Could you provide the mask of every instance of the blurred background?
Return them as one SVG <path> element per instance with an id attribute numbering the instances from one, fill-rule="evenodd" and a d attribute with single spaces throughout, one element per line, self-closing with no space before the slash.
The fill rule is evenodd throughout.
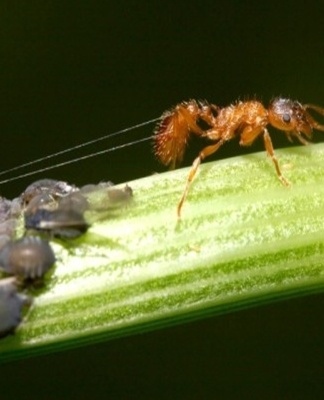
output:
<path id="1" fill-rule="evenodd" d="M 191 98 L 204 99 L 223 107 L 238 99 L 257 98 L 267 104 L 272 97 L 280 95 L 324 106 L 324 2 L 284 1 L 175 1 L 70 1 L 62 2 L 34 0 L 30 2 L 1 1 L 0 8 L 0 147 L 2 151 L 0 165 L 2 171 L 31 160 L 160 116 L 162 112 L 179 102 Z M 172 398 L 317 398 L 323 389 L 323 296 L 313 296 L 152 333 L 114 341 L 87 348 L 0 366 L 1 398 L 67 398 Z M 16 196 L 30 183 L 37 179 L 48 177 L 65 180 L 78 185 L 110 179 L 117 184 L 165 170 L 154 158 L 150 141 L 138 145 L 32 177 L 0 186 L 0 195 L 10 198 Z M 147 126 L 76 153 L 73 157 L 150 136 L 155 126 Z M 222 158 L 264 149 L 261 139 L 250 149 L 241 149 L 235 141 L 225 146 L 212 159 Z M 274 148 L 290 145 L 282 133 L 271 130 Z M 184 164 L 189 165 L 197 150 L 191 148 Z M 313 141 L 321 141 L 321 133 L 316 132 Z M 67 161 L 67 156 L 56 161 Z"/>

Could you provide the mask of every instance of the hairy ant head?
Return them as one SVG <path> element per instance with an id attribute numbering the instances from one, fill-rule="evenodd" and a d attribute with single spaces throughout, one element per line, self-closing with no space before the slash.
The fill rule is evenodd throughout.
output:
<path id="1" fill-rule="evenodd" d="M 288 99 L 280 98 L 276 98 L 270 103 L 268 111 L 269 119 L 270 124 L 276 128 L 283 131 L 288 132 L 304 133 L 307 137 L 311 137 L 312 132 L 312 128 L 315 127 L 312 119 L 306 110 L 306 108 L 301 104 L 299 102 Z"/>

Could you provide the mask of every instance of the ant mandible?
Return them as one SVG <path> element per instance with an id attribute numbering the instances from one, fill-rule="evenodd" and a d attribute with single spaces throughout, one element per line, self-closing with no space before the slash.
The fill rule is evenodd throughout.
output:
<path id="1" fill-rule="evenodd" d="M 202 160 L 214 153 L 226 142 L 236 137 L 240 138 L 239 145 L 248 146 L 252 144 L 258 136 L 262 134 L 266 150 L 273 162 L 279 179 L 285 186 L 289 186 L 289 182 L 281 173 L 278 161 L 275 155 L 271 139 L 267 128 L 268 124 L 284 132 L 290 142 L 295 137 L 304 145 L 309 143 L 307 139 L 311 138 L 313 129 L 324 131 L 324 126 L 315 121 L 307 110 L 310 109 L 324 116 L 324 108 L 310 104 L 303 105 L 299 102 L 284 98 L 274 98 L 267 109 L 258 101 L 240 101 L 227 107 L 221 108 L 213 104 L 191 100 L 179 103 L 174 108 L 163 113 L 161 120 L 155 131 L 154 142 L 154 149 L 157 157 L 163 164 L 173 168 L 182 161 L 186 145 L 191 134 L 206 138 L 216 143 L 204 147 L 195 159 L 190 170 L 186 185 L 177 208 L 177 214 L 180 219 L 183 204 L 186 198 L 192 181 Z M 208 129 L 204 129 L 199 126 L 199 120 L 207 123 Z"/>

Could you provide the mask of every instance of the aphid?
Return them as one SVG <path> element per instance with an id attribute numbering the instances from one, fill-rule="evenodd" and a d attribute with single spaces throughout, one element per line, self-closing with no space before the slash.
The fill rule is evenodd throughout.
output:
<path id="1" fill-rule="evenodd" d="M 10 217 L 11 213 L 11 201 L 5 198 L 1 197 L 0 198 L 0 222 L 4 222 L 5 221 Z"/>
<path id="2" fill-rule="evenodd" d="M 20 197 L 18 197 L 11 200 L 11 208 L 10 215 L 14 218 L 19 218 L 21 214 L 22 209 L 21 205 L 21 201 Z"/>
<path id="3" fill-rule="evenodd" d="M 47 233 L 54 237 L 63 238 L 68 238 L 70 239 L 78 237 L 85 233 L 89 229 L 89 224 L 85 220 L 82 213 L 72 209 L 63 209 L 65 208 L 51 211 L 44 209 L 40 209 L 32 214 L 25 215 L 25 228 L 27 229 L 36 230 L 40 232 Z"/>
<path id="4" fill-rule="evenodd" d="M 124 188 L 121 189 L 117 188 L 109 188 L 107 191 L 109 200 L 113 203 L 123 203 L 128 201 L 132 198 L 133 194 L 133 190 L 130 186 L 126 184 Z"/>
<path id="5" fill-rule="evenodd" d="M 14 235 L 17 224 L 17 221 L 14 219 L 10 218 L 0 224 L 0 235 L 6 235 L 9 237 L 13 237 Z"/>
<path id="6" fill-rule="evenodd" d="M 58 208 L 62 210 L 74 210 L 82 214 L 88 209 L 89 209 L 89 203 L 85 196 L 79 191 L 77 192 L 73 192 L 70 194 L 64 197 L 62 197 L 58 204 Z"/>
<path id="7" fill-rule="evenodd" d="M 16 210 L 17 203 L 0 197 L 0 248 L 9 240 L 14 236 L 17 223 L 17 218 L 20 213 L 20 208 Z"/>
<path id="8" fill-rule="evenodd" d="M 55 256 L 51 247 L 47 241 L 35 236 L 26 236 L 17 240 L 7 242 L 0 250 L 0 266 L 5 272 L 28 280 L 33 279 L 40 278 L 52 267 L 55 262 Z"/>
<path id="9" fill-rule="evenodd" d="M 38 209 L 42 209 L 53 210 L 57 208 L 58 204 L 58 203 L 51 194 L 47 193 L 43 193 L 45 194 L 39 194 L 33 197 L 25 208 L 24 211 L 25 214 L 31 214 L 35 213 Z"/>
<path id="10" fill-rule="evenodd" d="M 17 219 L 20 215 L 21 211 L 21 208 L 17 199 L 15 199 L 11 201 L 2 197 L 0 197 L 0 224 L 3 223 L 7 222 L 9 220 L 13 220 Z"/>
<path id="11" fill-rule="evenodd" d="M 1 233 L 0 236 L 0 249 L 11 240 L 11 237 L 8 235 L 4 233 Z"/>
<path id="12" fill-rule="evenodd" d="M 93 184 L 89 184 L 84 186 L 80 188 L 80 192 L 87 196 L 92 194 L 105 192 L 108 195 L 104 196 L 105 200 L 100 207 L 96 206 L 94 208 L 103 210 L 108 208 L 117 206 L 123 203 L 127 202 L 131 199 L 133 195 L 133 191 L 131 187 L 127 184 L 122 188 L 116 188 L 112 182 L 108 181 L 109 182 L 101 182 L 97 185 Z M 89 208 L 93 208 L 93 206 Z"/>
<path id="13" fill-rule="evenodd" d="M 262 134 L 266 151 L 273 161 L 278 177 L 283 184 L 288 186 L 290 182 L 282 175 L 266 125 L 270 125 L 284 132 L 290 141 L 295 137 L 303 144 L 307 144 L 312 135 L 312 129 L 324 131 L 324 126 L 315 121 L 307 110 L 311 109 L 324 116 L 324 108 L 309 104 L 303 105 L 299 102 L 283 98 L 275 98 L 266 109 L 259 101 L 240 101 L 227 107 L 221 108 L 209 103 L 192 100 L 178 104 L 171 110 L 165 112 L 155 132 L 154 145 L 156 157 L 164 164 L 173 168 L 182 161 L 186 145 L 191 134 L 206 138 L 214 142 L 202 149 L 192 164 L 183 193 L 177 208 L 177 214 L 180 219 L 183 204 L 187 196 L 191 183 L 195 176 L 200 164 L 204 159 L 217 151 L 226 142 L 236 137 L 240 139 L 239 143 L 243 146 L 249 146 Z M 208 129 L 201 128 L 199 124 L 200 120 L 208 125 Z"/>
<path id="14" fill-rule="evenodd" d="M 101 182 L 98 184 L 87 184 L 81 187 L 80 189 L 81 193 L 86 194 L 97 191 L 101 189 L 106 189 L 110 188 L 114 186 L 114 183 L 110 181 L 106 181 L 108 182 Z"/>
<path id="15" fill-rule="evenodd" d="M 82 195 L 77 187 L 70 185 L 65 182 L 48 179 L 44 179 L 31 184 L 21 196 L 22 202 L 26 205 L 24 213 L 25 224 L 25 228 L 38 231 L 49 234 L 53 237 L 75 238 L 85 233 L 89 226 L 84 220 L 83 213 L 88 207 L 87 199 Z"/>
<path id="16" fill-rule="evenodd" d="M 36 181 L 27 187 L 25 191 L 20 196 L 23 205 L 28 205 L 33 198 L 40 195 L 44 196 L 46 194 L 50 196 L 54 199 L 60 198 L 78 190 L 75 186 L 63 181 L 59 181 L 51 179 L 42 179 L 37 181 Z"/>
<path id="17" fill-rule="evenodd" d="M 31 302 L 31 298 L 23 294 L 18 293 L 15 278 L 8 278 L 6 279 L 0 280 L 0 337 L 3 337 L 13 332 L 20 323 L 22 319 L 22 311 L 25 306 L 30 306 Z"/>

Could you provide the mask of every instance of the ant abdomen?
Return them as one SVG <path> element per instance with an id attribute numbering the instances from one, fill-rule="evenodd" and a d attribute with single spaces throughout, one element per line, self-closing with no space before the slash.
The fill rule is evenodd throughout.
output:
<path id="1" fill-rule="evenodd" d="M 182 161 L 187 143 L 191 132 L 201 135 L 204 133 L 197 124 L 197 120 L 199 116 L 199 105 L 194 99 L 189 101 L 180 103 L 171 110 L 166 112 L 162 115 L 161 120 L 156 129 L 155 134 L 155 143 L 154 147 L 157 158 L 165 165 L 173 168 Z"/>

